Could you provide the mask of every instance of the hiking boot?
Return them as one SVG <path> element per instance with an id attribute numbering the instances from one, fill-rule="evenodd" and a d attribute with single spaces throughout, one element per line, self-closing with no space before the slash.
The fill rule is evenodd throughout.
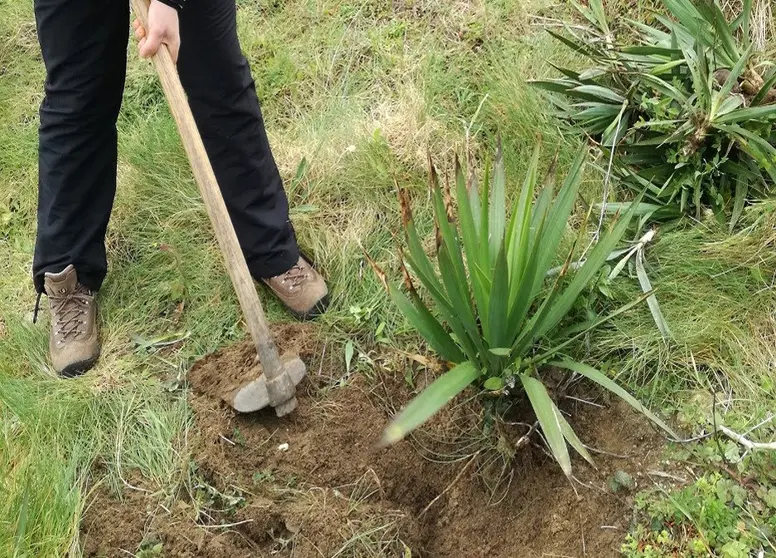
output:
<path id="1" fill-rule="evenodd" d="M 78 282 L 76 270 L 71 264 L 58 274 L 46 273 L 44 277 L 44 289 L 49 301 L 51 320 L 51 327 L 49 343 L 52 365 L 57 373 L 66 377 L 73 377 L 84 373 L 94 365 L 99 356 L 100 350 L 96 320 L 96 307 L 94 293 L 89 289 Z"/>
<path id="2" fill-rule="evenodd" d="M 329 296 L 327 286 L 323 278 L 301 255 L 298 261 L 291 269 L 282 274 L 263 280 L 273 291 L 290 312 L 300 320 L 306 320 L 317 316 L 324 312 L 329 302 Z"/>

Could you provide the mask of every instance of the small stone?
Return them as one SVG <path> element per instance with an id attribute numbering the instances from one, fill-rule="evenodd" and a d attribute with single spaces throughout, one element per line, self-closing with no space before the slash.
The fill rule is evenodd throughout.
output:
<path id="1" fill-rule="evenodd" d="M 285 452 L 289 450 L 289 444 L 287 443 L 283 443 L 278 446 L 278 451 Z"/>

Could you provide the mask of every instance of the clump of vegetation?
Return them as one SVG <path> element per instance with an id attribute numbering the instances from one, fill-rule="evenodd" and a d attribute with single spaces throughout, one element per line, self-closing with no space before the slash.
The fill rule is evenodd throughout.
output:
<path id="1" fill-rule="evenodd" d="M 590 25 L 564 25 L 566 34 L 551 33 L 592 65 L 581 71 L 558 67 L 563 78 L 531 82 L 547 91 L 561 118 L 573 124 L 600 145 L 624 185 L 638 191 L 647 190 L 641 211 L 656 220 L 671 219 L 689 213 L 699 220 L 705 207 L 733 228 L 749 198 L 762 199 L 776 181 L 776 87 L 776 70 L 771 63 L 760 62 L 750 39 L 751 0 L 745 0 L 741 15 L 729 22 L 715 0 L 661 0 L 667 15 L 655 14 L 657 27 L 626 19 L 616 34 L 604 12 L 601 0 L 591 0 L 588 7 L 576 6 Z"/>
<path id="2" fill-rule="evenodd" d="M 572 310 L 581 292 L 599 275 L 602 266 L 628 227 L 636 205 L 615 220 L 575 266 L 571 263 L 586 232 L 584 224 L 571 251 L 564 253 L 561 246 L 586 162 L 586 149 L 581 149 L 555 197 L 551 170 L 543 185 L 538 185 L 539 147 L 535 149 L 529 170 L 507 220 L 506 182 L 502 154 L 499 146 L 491 179 L 488 163 L 481 191 L 472 172 L 467 181 L 458 160 L 455 169 L 457 216 L 449 183 L 440 184 L 434 166 L 430 162 L 430 183 L 436 227 L 436 251 L 438 272 L 425 252 L 412 216 L 407 190 L 398 188 L 407 250 L 403 257 L 413 274 L 402 264 L 405 291 L 387 283 L 384 273 L 373 263 L 399 310 L 452 368 L 432 383 L 403 410 L 385 430 L 385 443 L 396 443 L 470 385 L 505 394 L 525 392 L 553 455 L 568 476 L 571 468 L 567 442 L 590 462 L 591 457 L 551 398 L 540 376 L 544 366 L 573 371 L 615 393 L 670 432 L 665 424 L 646 410 L 629 394 L 600 371 L 562 355 L 565 348 L 586 332 L 643 300 L 638 299 L 599 320 L 571 323 Z M 546 285 L 551 266 L 560 258 L 566 259 L 559 273 Z M 425 300 L 415 288 L 417 279 L 431 298 Z"/>
<path id="3" fill-rule="evenodd" d="M 720 556 L 726 558 L 746 558 L 776 551 L 771 541 L 776 529 L 776 489 L 762 486 L 755 489 L 756 498 L 752 499 L 744 487 L 718 473 L 707 473 L 687 486 L 671 494 L 658 490 L 644 493 L 637 498 L 637 507 L 641 521 L 633 533 L 629 535 L 622 548 L 623 554 L 629 558 L 659 558 L 676 556 L 695 557 Z"/>

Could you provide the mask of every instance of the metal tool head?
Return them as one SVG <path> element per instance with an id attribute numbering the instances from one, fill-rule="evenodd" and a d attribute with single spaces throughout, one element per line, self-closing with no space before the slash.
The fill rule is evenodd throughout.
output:
<path id="1" fill-rule="evenodd" d="M 286 353 L 280 356 L 280 360 L 283 370 L 282 374 L 273 381 L 283 385 L 275 392 L 288 393 L 290 397 L 284 397 L 274 402 L 270 396 L 266 375 L 262 373 L 258 378 L 247 383 L 236 390 L 229 403 L 237 411 L 243 413 L 255 412 L 268 406 L 274 406 L 277 416 L 285 416 L 296 408 L 295 386 L 299 384 L 306 374 L 306 365 L 296 353 Z"/>

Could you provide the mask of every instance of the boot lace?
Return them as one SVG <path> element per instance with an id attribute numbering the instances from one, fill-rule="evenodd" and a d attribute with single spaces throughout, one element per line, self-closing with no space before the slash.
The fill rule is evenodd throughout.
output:
<path id="1" fill-rule="evenodd" d="M 293 267 L 283 274 L 281 281 L 282 284 L 290 283 L 290 290 L 294 290 L 301 286 L 308 278 L 308 274 L 306 268 L 300 265 L 296 264 Z"/>
<path id="2" fill-rule="evenodd" d="M 88 313 L 87 307 L 91 304 L 92 295 L 90 291 L 85 287 L 79 285 L 74 291 L 63 296 L 49 296 L 54 324 L 55 334 L 61 338 L 61 342 L 69 340 L 76 340 L 82 335 L 86 333 L 85 329 L 86 321 L 84 318 Z"/>

